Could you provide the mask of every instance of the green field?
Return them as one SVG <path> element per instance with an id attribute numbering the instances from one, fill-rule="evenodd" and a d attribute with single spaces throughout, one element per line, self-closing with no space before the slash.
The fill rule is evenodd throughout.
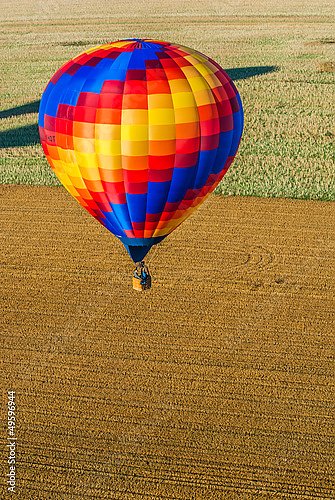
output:
<path id="1" fill-rule="evenodd" d="M 195 48 L 217 60 L 235 81 L 243 101 L 245 113 L 245 131 L 237 158 L 217 191 L 224 194 L 335 200 L 334 151 L 334 77 L 335 47 L 332 3 L 319 0 L 309 1 L 273 1 L 237 2 L 202 1 L 194 6 L 192 1 L 170 0 L 161 5 L 152 1 L 122 1 L 115 4 L 104 0 L 94 3 L 73 4 L 70 0 L 50 1 L 1 1 L 2 28 L 0 32 L 1 56 L 0 86 L 1 90 L 0 133 L 1 158 L 0 167 L 0 183 L 12 184 L 58 185 L 57 181 L 44 158 L 37 132 L 37 119 L 38 101 L 50 77 L 62 64 L 87 48 L 108 41 L 131 37 L 157 38 L 178 43 Z"/>

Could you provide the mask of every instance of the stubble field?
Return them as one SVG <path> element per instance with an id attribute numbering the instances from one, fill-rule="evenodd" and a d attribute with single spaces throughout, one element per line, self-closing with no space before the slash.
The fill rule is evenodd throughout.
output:
<path id="1" fill-rule="evenodd" d="M 131 289 L 131 264 L 121 245 L 75 203 L 64 190 L 44 187 L 1 187 L 0 192 L 2 203 L 1 223 L 5 233 L 1 298 L 4 308 L 1 323 L 2 395 L 9 388 L 16 390 L 17 414 L 17 489 L 20 499 L 165 499 L 184 500 L 332 498 L 333 419 L 332 368 L 335 287 L 333 230 L 335 218 L 332 204 L 322 202 L 213 197 L 200 207 L 199 212 L 153 251 L 149 262 L 154 281 L 152 290 L 142 294 Z M 7 471 L 3 459 L 1 478 Z"/>

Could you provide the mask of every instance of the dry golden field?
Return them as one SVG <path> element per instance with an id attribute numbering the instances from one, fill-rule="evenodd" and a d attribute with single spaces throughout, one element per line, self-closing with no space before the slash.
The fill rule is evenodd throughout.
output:
<path id="1" fill-rule="evenodd" d="M 198 211 L 156 249 L 148 260 L 154 278 L 153 289 L 142 294 L 131 289 L 131 262 L 119 243 L 60 188 L 9 186 L 0 188 L 2 240 L 1 304 L 1 391 L 4 404 L 8 388 L 16 390 L 17 416 L 17 494 L 21 499 L 143 499 L 158 500 L 332 499 L 333 451 L 333 350 L 335 278 L 334 273 L 334 203 L 212 196 Z M 6 475 L 6 461 L 1 460 L 1 481 Z"/>

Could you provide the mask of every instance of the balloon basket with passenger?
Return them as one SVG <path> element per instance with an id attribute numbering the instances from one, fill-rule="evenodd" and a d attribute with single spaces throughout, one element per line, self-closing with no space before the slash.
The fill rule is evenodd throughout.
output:
<path id="1" fill-rule="evenodd" d="M 147 290 L 151 288 L 151 276 L 148 268 L 144 262 L 145 261 L 142 261 L 137 263 L 133 274 L 132 285 L 133 283 L 133 288 L 138 291 L 142 291 Z"/>

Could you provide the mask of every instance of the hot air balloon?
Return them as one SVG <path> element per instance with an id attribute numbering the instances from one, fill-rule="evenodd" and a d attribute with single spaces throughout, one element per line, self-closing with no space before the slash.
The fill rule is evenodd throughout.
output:
<path id="1" fill-rule="evenodd" d="M 62 66 L 51 79 L 42 96 L 39 112 L 39 129 L 42 146 L 50 166 L 70 194 L 94 217 L 121 241 L 136 264 L 141 263 L 136 279 L 146 282 L 143 272 L 149 274 L 142 261 L 152 246 L 160 242 L 184 221 L 218 185 L 234 159 L 240 142 L 243 126 L 243 113 L 241 100 L 234 84 L 217 62 L 197 51 L 180 45 L 156 40 L 135 38 L 117 41 L 87 50 Z M 145 289 L 142 282 L 138 289 Z"/>

